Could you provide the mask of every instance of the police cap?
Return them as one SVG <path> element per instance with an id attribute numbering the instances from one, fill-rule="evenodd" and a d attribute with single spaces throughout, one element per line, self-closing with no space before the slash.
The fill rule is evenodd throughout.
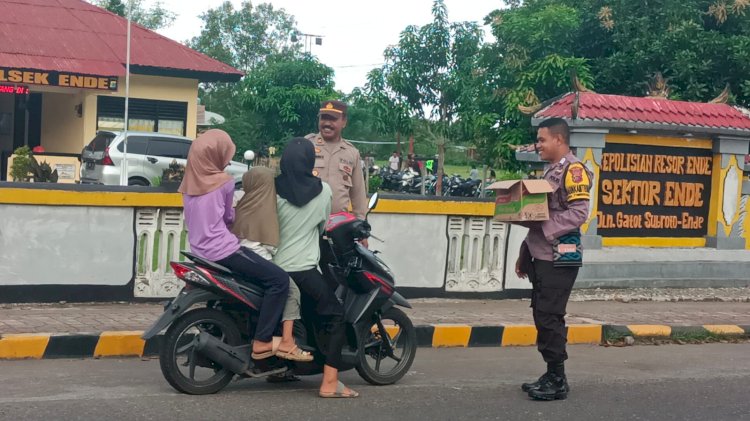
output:
<path id="1" fill-rule="evenodd" d="M 321 103 L 321 107 L 319 111 L 320 115 L 328 115 L 336 117 L 346 117 L 348 108 L 347 104 L 341 101 L 335 100 L 331 100 L 329 101 L 325 101 Z"/>

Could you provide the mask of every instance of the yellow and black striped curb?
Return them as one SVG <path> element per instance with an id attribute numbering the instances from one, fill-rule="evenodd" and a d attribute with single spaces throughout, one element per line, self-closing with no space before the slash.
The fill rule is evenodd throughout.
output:
<path id="1" fill-rule="evenodd" d="M 35 359 L 144 356 L 158 355 L 162 335 L 146 341 L 141 339 L 142 331 L 108 331 L 94 334 L 12 334 L 0 335 L 0 360 L 19 359 Z M 416 327 L 418 346 L 423 347 L 441 348 L 446 347 L 485 347 L 528 346 L 535 345 L 537 333 L 534 325 L 479 326 L 442 324 Z M 660 338 L 679 338 L 687 336 L 728 335 L 750 337 L 750 326 L 728 325 L 680 326 L 656 325 L 605 325 L 583 324 L 581 325 L 569 325 L 567 336 L 569 344 L 600 344 L 609 339 L 630 336 L 637 338 L 649 337 Z"/>
<path id="2" fill-rule="evenodd" d="M 631 336 L 635 338 L 662 338 L 681 339 L 689 337 L 726 336 L 750 337 L 750 326 L 732 325 L 728 324 L 726 325 L 677 326 L 661 325 L 605 325 L 603 331 L 603 340 L 621 338 L 625 336 Z"/>
<path id="3" fill-rule="evenodd" d="M 161 336 L 148 341 L 141 339 L 142 331 L 110 331 L 106 332 L 87 334 L 45 334 L 41 333 L 27 334 L 10 334 L 0 336 L 0 359 L 35 359 L 104 357 L 157 355 Z"/>

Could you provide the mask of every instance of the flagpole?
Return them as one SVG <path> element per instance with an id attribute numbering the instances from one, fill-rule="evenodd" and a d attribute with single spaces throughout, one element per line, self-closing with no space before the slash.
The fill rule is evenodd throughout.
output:
<path id="1" fill-rule="evenodd" d="M 123 154 L 123 159 L 121 165 L 121 178 L 120 183 L 124 186 L 128 186 L 128 152 L 127 154 L 128 146 L 129 112 L 129 93 L 130 71 L 130 59 L 131 37 L 131 24 L 132 0 L 128 0 L 126 48 L 126 67 L 125 96 L 124 119 L 124 131 Z"/>

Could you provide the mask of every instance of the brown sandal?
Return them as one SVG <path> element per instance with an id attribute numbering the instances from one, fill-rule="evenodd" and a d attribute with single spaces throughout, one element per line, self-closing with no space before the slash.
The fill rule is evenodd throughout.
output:
<path id="1" fill-rule="evenodd" d="M 272 357 L 275 355 L 274 351 L 265 351 L 267 352 L 257 353 L 251 353 L 251 359 L 257 361 L 267 359 Z"/>
<path id="2" fill-rule="evenodd" d="M 259 353 L 254 353 L 256 352 L 251 353 L 251 359 L 256 360 L 260 360 L 267 359 L 276 355 L 278 347 L 281 341 L 281 337 L 272 337 L 272 350 Z"/>
<path id="3" fill-rule="evenodd" d="M 314 359 L 311 353 L 305 351 L 301 349 L 295 345 L 290 351 L 284 351 L 278 350 L 275 355 L 280 358 L 292 361 L 301 362 L 308 362 Z"/>

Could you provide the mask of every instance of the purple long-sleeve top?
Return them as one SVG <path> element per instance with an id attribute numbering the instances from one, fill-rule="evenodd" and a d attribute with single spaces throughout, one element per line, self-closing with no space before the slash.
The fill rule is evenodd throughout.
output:
<path id="1" fill-rule="evenodd" d="M 553 261 L 553 241 L 562 235 L 577 229 L 587 221 L 589 209 L 589 191 L 593 178 L 591 174 L 572 153 L 568 153 L 562 160 L 549 166 L 545 172 L 544 177 L 552 186 L 553 192 L 548 194 L 548 200 L 550 217 L 547 221 L 535 222 L 528 222 L 521 224 L 529 228 L 529 232 L 525 240 L 532 258 L 549 261 Z M 567 173 L 565 169 L 571 166 Z"/>
<path id="2" fill-rule="evenodd" d="M 233 223 L 235 215 L 233 206 L 234 180 L 226 183 L 216 190 L 200 196 L 191 196 L 183 194 L 184 214 L 188 232 L 188 239 L 192 253 L 211 261 L 217 261 L 225 258 L 238 251 L 240 247 L 239 239 L 227 228 Z"/>

